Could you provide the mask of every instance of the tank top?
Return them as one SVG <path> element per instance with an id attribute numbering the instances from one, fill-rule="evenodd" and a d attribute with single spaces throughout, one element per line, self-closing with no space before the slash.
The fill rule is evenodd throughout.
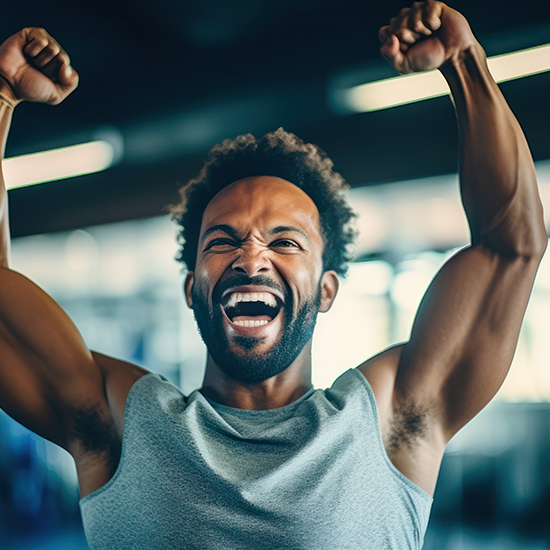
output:
<path id="1" fill-rule="evenodd" d="M 91 550 L 185 549 L 264 550 L 360 550 L 421 549 L 433 499 L 398 471 L 389 460 L 382 442 L 374 395 L 365 377 L 354 368 L 339 376 L 330 389 L 312 389 L 295 402 L 281 408 L 256 411 L 238 409 L 218 404 L 206 398 L 197 389 L 187 397 L 175 386 L 152 372 L 134 382 L 127 399 L 121 459 L 115 474 L 106 485 L 82 499 L 80 505 L 86 536 Z"/>

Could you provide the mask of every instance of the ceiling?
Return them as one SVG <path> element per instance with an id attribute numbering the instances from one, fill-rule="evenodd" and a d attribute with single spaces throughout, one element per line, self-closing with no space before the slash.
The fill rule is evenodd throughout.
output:
<path id="1" fill-rule="evenodd" d="M 457 132 L 453 110 L 448 98 L 440 98 L 378 112 L 344 116 L 333 111 L 326 97 L 336 76 L 358 71 L 368 77 L 374 74 L 393 74 L 378 54 L 377 29 L 408 4 L 401 1 L 368 2 L 355 0 L 279 0 L 275 3 L 256 0 L 95 0 L 58 0 L 51 2 L 28 0 L 3 5 L 0 33 L 4 38 L 25 26 L 44 26 L 68 52 L 81 78 L 79 88 L 59 107 L 23 104 L 16 109 L 7 154 L 11 156 L 86 141 L 108 131 L 123 137 L 125 153 L 119 165 L 101 173 L 10 191 L 12 233 L 14 237 L 158 215 L 166 204 L 177 200 L 177 185 L 196 175 L 209 148 L 225 138 L 248 132 L 260 135 L 281 126 L 322 147 L 334 161 L 336 167 L 354 187 L 454 172 L 456 165 Z M 495 0 L 459 0 L 452 6 L 464 13 L 489 56 L 550 42 L 550 4 L 545 0 L 536 0 L 523 10 Z M 536 160 L 550 159 L 550 72 L 502 84 L 502 88 L 523 127 Z"/>

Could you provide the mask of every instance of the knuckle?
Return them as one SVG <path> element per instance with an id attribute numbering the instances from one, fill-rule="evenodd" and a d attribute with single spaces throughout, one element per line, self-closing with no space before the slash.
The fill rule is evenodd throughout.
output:
<path id="1" fill-rule="evenodd" d="M 32 31 L 33 37 L 38 40 L 40 40 L 47 41 L 47 37 L 49 36 L 47 32 L 44 28 L 40 27 L 36 27 L 32 29 Z"/>
<path id="2" fill-rule="evenodd" d="M 395 33 L 400 42 L 403 42 L 403 33 L 401 29 Z"/>
<path id="3" fill-rule="evenodd" d="M 411 30 L 406 28 L 402 28 L 397 31 L 396 34 L 401 42 L 409 44 L 410 43 L 414 42 L 415 37 Z"/>

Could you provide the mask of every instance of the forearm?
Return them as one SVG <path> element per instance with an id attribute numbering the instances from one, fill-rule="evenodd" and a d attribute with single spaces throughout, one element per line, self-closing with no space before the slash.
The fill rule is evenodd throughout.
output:
<path id="1" fill-rule="evenodd" d="M 7 192 L 5 187 L 3 171 L 0 167 L 0 266 L 7 267 L 9 259 L 9 244 L 10 240 L 8 206 Z M 0 157 L 3 163 L 5 147 L 10 126 L 13 110 L 15 103 L 4 91 L 0 86 Z"/>
<path id="2" fill-rule="evenodd" d="M 440 69 L 450 86 L 457 113 L 460 137 L 460 175 L 462 199 L 470 225 L 472 245 L 482 244 L 495 252 L 507 255 L 540 256 L 544 251 L 547 240 L 533 162 L 526 140 L 518 123 L 489 72 L 484 51 L 476 41 L 460 59 L 449 61 Z"/>

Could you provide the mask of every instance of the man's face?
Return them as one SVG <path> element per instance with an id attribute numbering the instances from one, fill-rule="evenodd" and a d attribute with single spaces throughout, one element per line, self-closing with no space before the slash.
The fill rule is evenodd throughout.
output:
<path id="1" fill-rule="evenodd" d="M 309 196 L 293 184 L 279 178 L 262 176 L 237 181 L 225 188 L 212 199 L 203 215 L 195 270 L 186 280 L 186 297 L 194 312 L 199 329 L 213 360 L 229 376 L 242 382 L 261 382 L 285 370 L 293 363 L 312 336 L 317 313 L 329 309 L 337 291 L 337 280 L 334 272 L 322 272 L 323 242 L 317 208 Z"/>

